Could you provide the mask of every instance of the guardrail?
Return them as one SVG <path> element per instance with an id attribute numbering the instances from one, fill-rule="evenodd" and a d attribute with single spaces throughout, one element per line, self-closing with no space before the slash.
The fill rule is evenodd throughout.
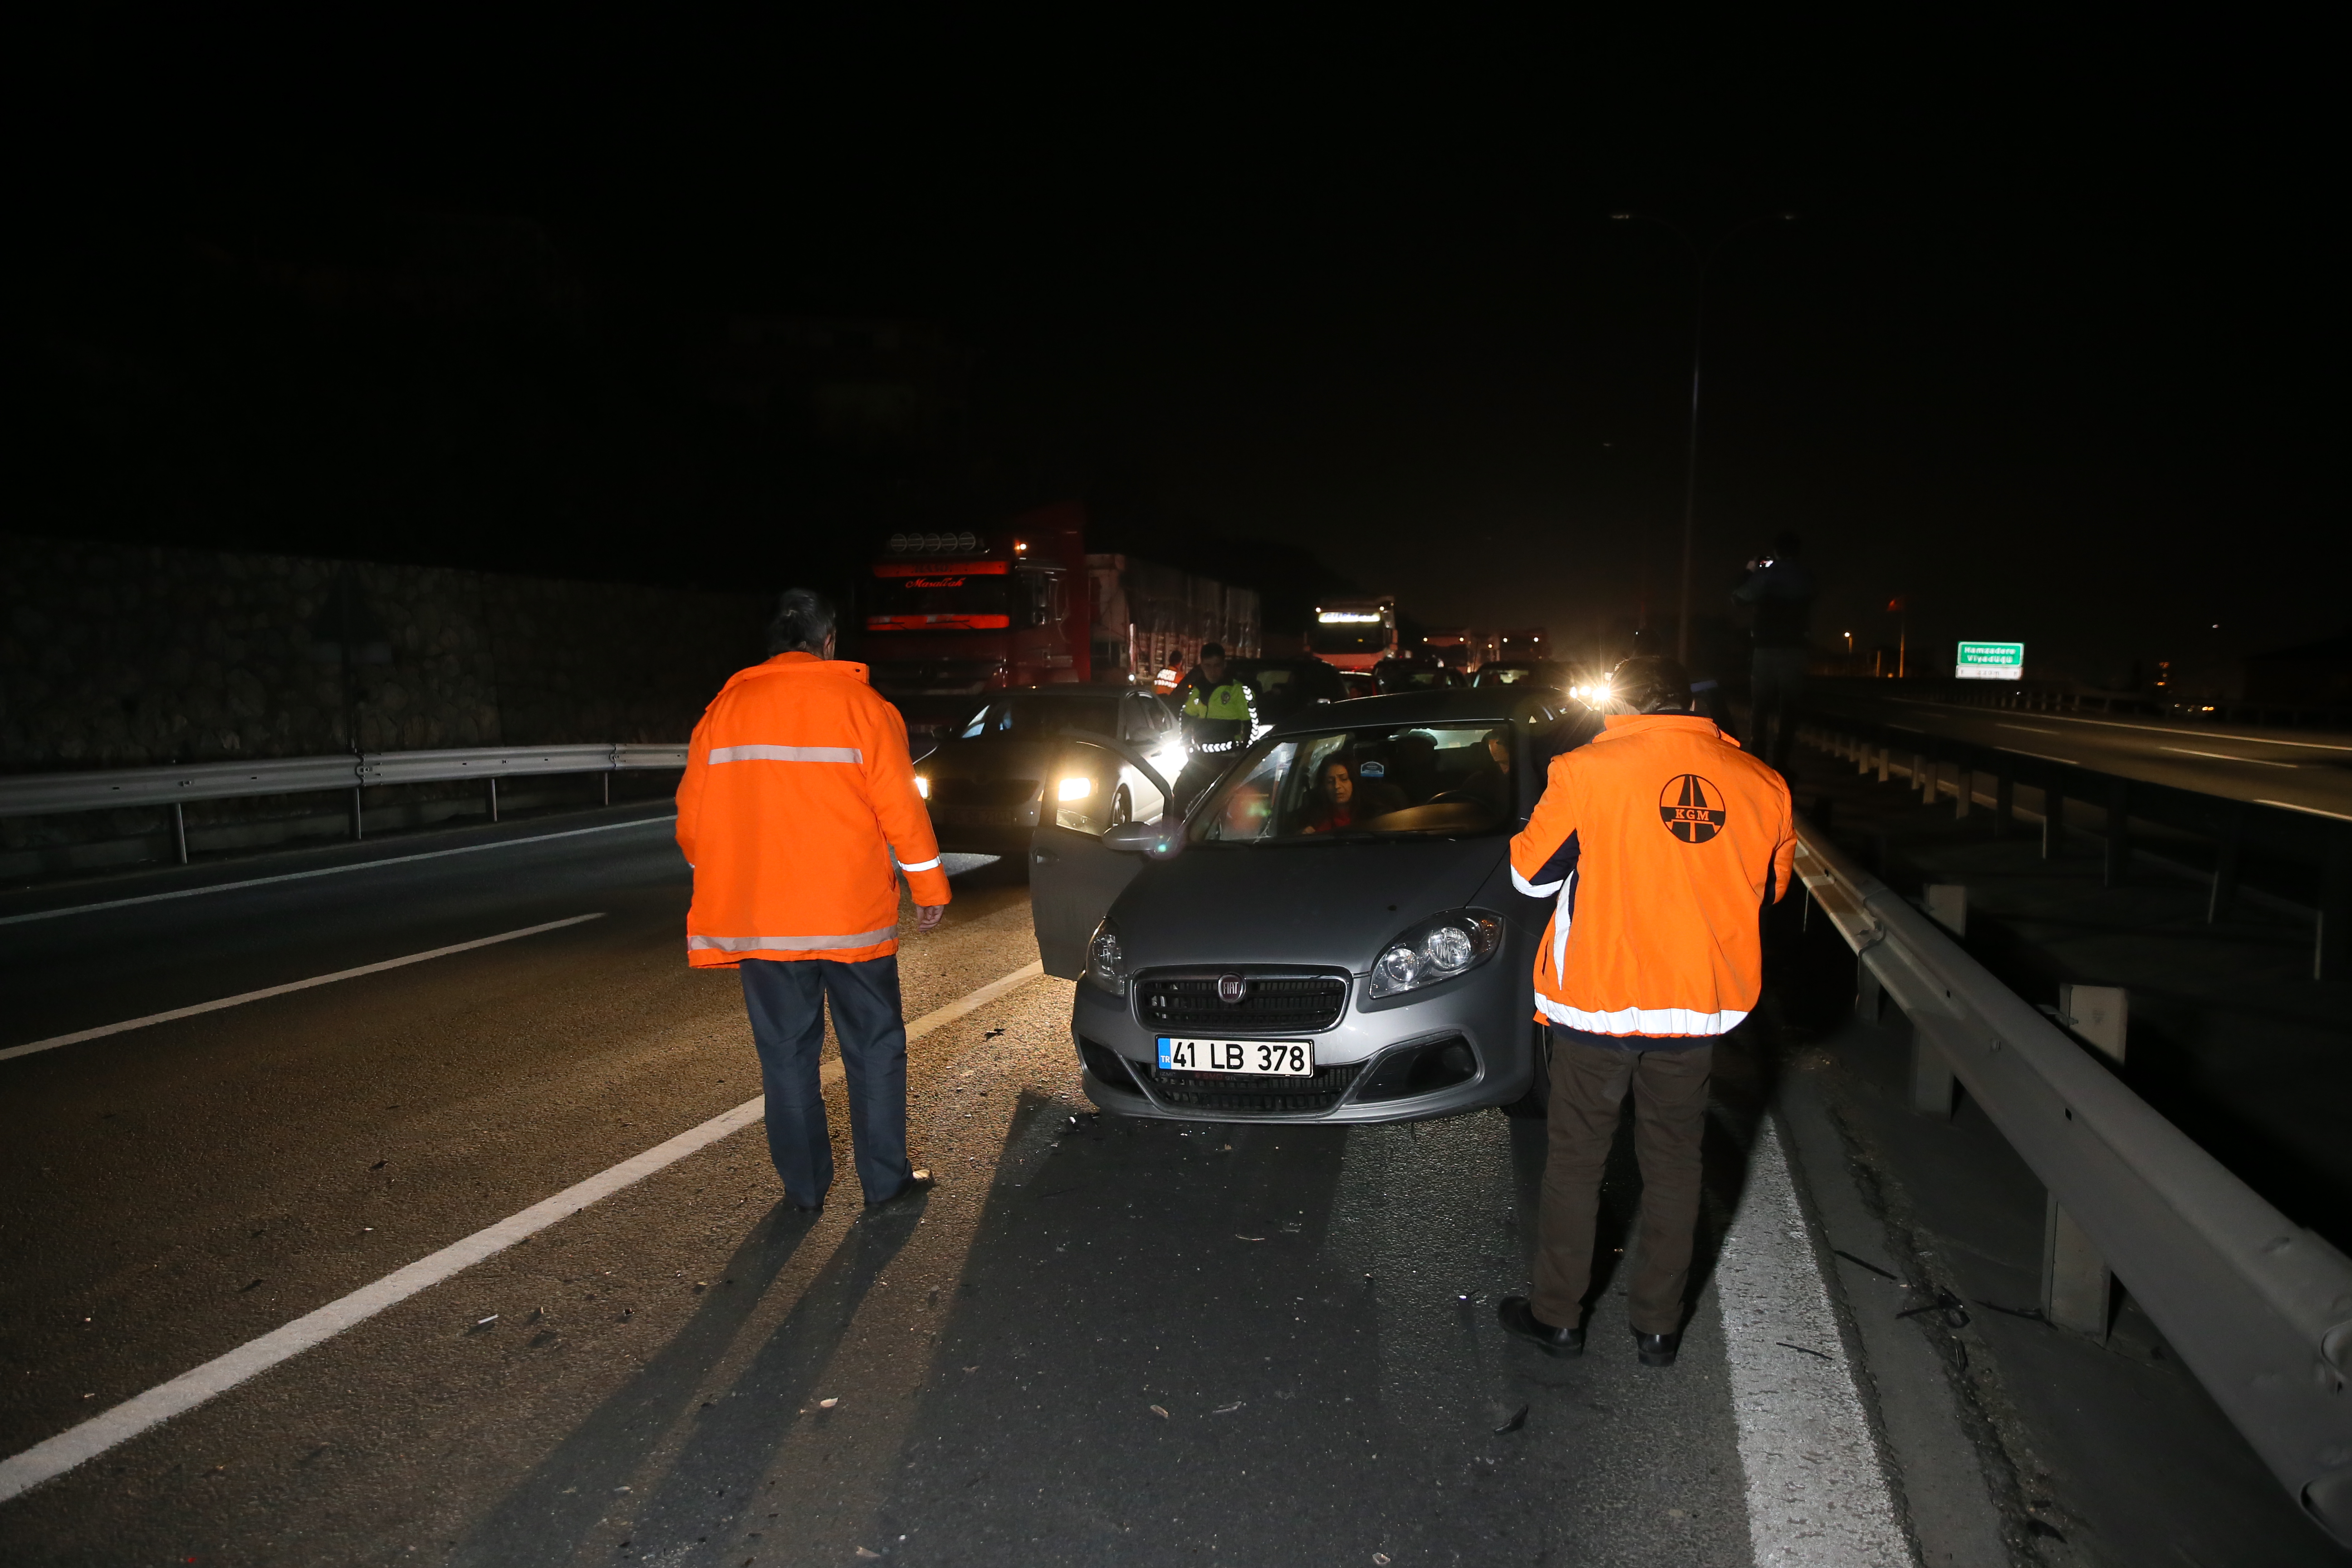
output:
<path id="1" fill-rule="evenodd" d="M 1928 733 L 1913 726 L 1828 710 L 1800 725 L 1800 738 L 1885 780 L 1902 773 L 1930 805 L 1948 794 L 1962 816 L 1977 808 L 1979 775 L 1992 775 L 1991 829 L 1998 837 L 2013 826 L 2016 784 L 2029 784 L 2043 791 L 2043 855 L 2054 857 L 2067 837 L 2066 801 L 2088 798 L 2105 812 L 2104 879 L 2111 888 L 2124 881 L 2134 853 L 2130 824 L 2136 819 L 2205 838 L 2214 846 L 2207 919 L 2216 922 L 2228 912 L 2242 886 L 2250 851 L 2275 864 L 2315 870 L 2316 912 L 2313 955 L 2313 978 L 2336 981 L 2352 973 L 2352 822 L 2313 808 L 2210 794 L 2014 748 Z"/>
<path id="2" fill-rule="evenodd" d="M 352 837 L 363 837 L 362 789 L 372 785 L 473 780 L 486 780 L 492 821 L 498 819 L 497 782 L 501 777 L 597 773 L 609 773 L 630 769 L 677 769 L 686 765 L 686 744 L 591 743 L 534 748 L 478 748 L 340 754 L 166 767 L 131 768 L 0 777 L 0 817 L 43 816 L 127 806 L 171 805 L 178 860 L 188 859 L 183 806 L 188 801 L 348 790 Z"/>
<path id="3" fill-rule="evenodd" d="M 1955 1079 L 1974 1098 L 2049 1192 L 2042 1310 L 2053 1323 L 2104 1338 L 2107 1329 L 2110 1268 L 2289 1492 L 2339 1544 L 2352 1546 L 2352 1258 L 2286 1218 L 1967 953 L 1943 930 L 1878 879 L 1847 861 L 1817 829 L 1801 823 L 1797 871 L 1810 895 L 1858 957 L 1860 1011 L 1874 1023 L 1890 997 L 1911 1026 L 1914 1110 L 1949 1116 Z"/>

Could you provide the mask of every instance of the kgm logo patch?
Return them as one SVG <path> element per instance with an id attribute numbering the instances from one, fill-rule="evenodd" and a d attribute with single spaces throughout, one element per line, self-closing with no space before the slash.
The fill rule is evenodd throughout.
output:
<path id="1" fill-rule="evenodd" d="M 1682 774 L 1668 781 L 1660 796 L 1659 811 L 1665 826 L 1678 839 L 1690 845 L 1708 842 L 1721 831 L 1728 818 L 1724 794 L 1717 785 L 1696 774 Z"/>

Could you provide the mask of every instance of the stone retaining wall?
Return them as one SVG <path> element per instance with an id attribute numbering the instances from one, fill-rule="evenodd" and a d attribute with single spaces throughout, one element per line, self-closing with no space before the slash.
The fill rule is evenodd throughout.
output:
<path id="1" fill-rule="evenodd" d="M 762 657 L 766 597 L 428 568 L 0 534 L 0 772 L 14 773 L 312 754 L 367 751 L 589 742 L 679 742 L 728 675 Z M 0 876 L 149 858 L 130 848 L 168 838 L 163 812 L 125 810 L 0 821 Z M 289 800 L 191 805 L 188 818 L 248 842 L 263 819 L 316 816 L 327 802 Z M 468 786 L 410 786 L 384 805 L 465 794 Z"/>

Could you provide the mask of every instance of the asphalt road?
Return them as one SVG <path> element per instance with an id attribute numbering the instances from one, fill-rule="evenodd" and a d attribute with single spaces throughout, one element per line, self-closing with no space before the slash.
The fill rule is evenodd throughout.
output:
<path id="1" fill-rule="evenodd" d="M 2169 723 L 2141 718 L 1989 709 L 1869 692 L 1845 684 L 1825 686 L 1808 697 L 1808 707 L 1824 714 L 1847 714 L 1930 735 L 2224 798 L 2277 805 L 2352 820 L 2352 735 Z"/>
<path id="2" fill-rule="evenodd" d="M 1023 977 L 929 1029 L 910 1048 L 911 1137 L 941 1184 L 919 1210 L 867 1218 L 848 1193 L 814 1220 L 782 1210 L 758 1123 L 744 1124 L 176 1415 L 0 1501 L 0 1558 L 12 1563 L 1982 1563 L 2102 1560 L 2028 1534 L 1913 1316 L 1855 1324 L 1847 1296 L 1906 1268 L 1870 1218 L 1831 1135 L 1763 1117 L 1771 1054 L 1745 1040 L 1723 1048 L 1708 1152 L 1706 1277 L 1678 1367 L 1637 1367 L 1615 1289 L 1596 1307 L 1591 1354 L 1556 1363 L 1501 1336 L 1492 1304 L 1527 1279 L 1541 1128 L 1489 1112 L 1415 1126 L 1323 1130 L 1124 1122 L 1090 1114 L 1066 1039 L 1067 986 Z M 658 822 L 0 925 L 1 1049 L 571 919 L 575 923 L 0 1061 L 0 1471 L 176 1378 L 743 1105 L 758 1086 L 736 981 L 682 963 L 686 871 Z M 949 1008 L 1035 962 L 1024 887 L 1002 863 L 961 874 L 947 925 L 901 951 L 909 1019 Z M 1616 1169 L 1604 1203 L 1612 1247 L 1632 1219 L 1632 1171 Z M 1815 1215 L 1839 1204 L 1839 1247 L 1879 1272 L 1838 1275 Z M 110 899 L 187 885 L 183 874 L 107 889 Z"/>

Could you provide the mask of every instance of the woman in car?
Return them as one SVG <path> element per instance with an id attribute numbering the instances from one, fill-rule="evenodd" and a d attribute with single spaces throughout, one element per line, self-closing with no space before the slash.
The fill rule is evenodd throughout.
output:
<path id="1" fill-rule="evenodd" d="M 1315 793 L 1299 830 L 1302 834 L 1339 831 L 1403 807 L 1405 799 L 1398 789 L 1375 777 L 1360 785 L 1345 758 L 1333 756 L 1319 767 Z"/>

